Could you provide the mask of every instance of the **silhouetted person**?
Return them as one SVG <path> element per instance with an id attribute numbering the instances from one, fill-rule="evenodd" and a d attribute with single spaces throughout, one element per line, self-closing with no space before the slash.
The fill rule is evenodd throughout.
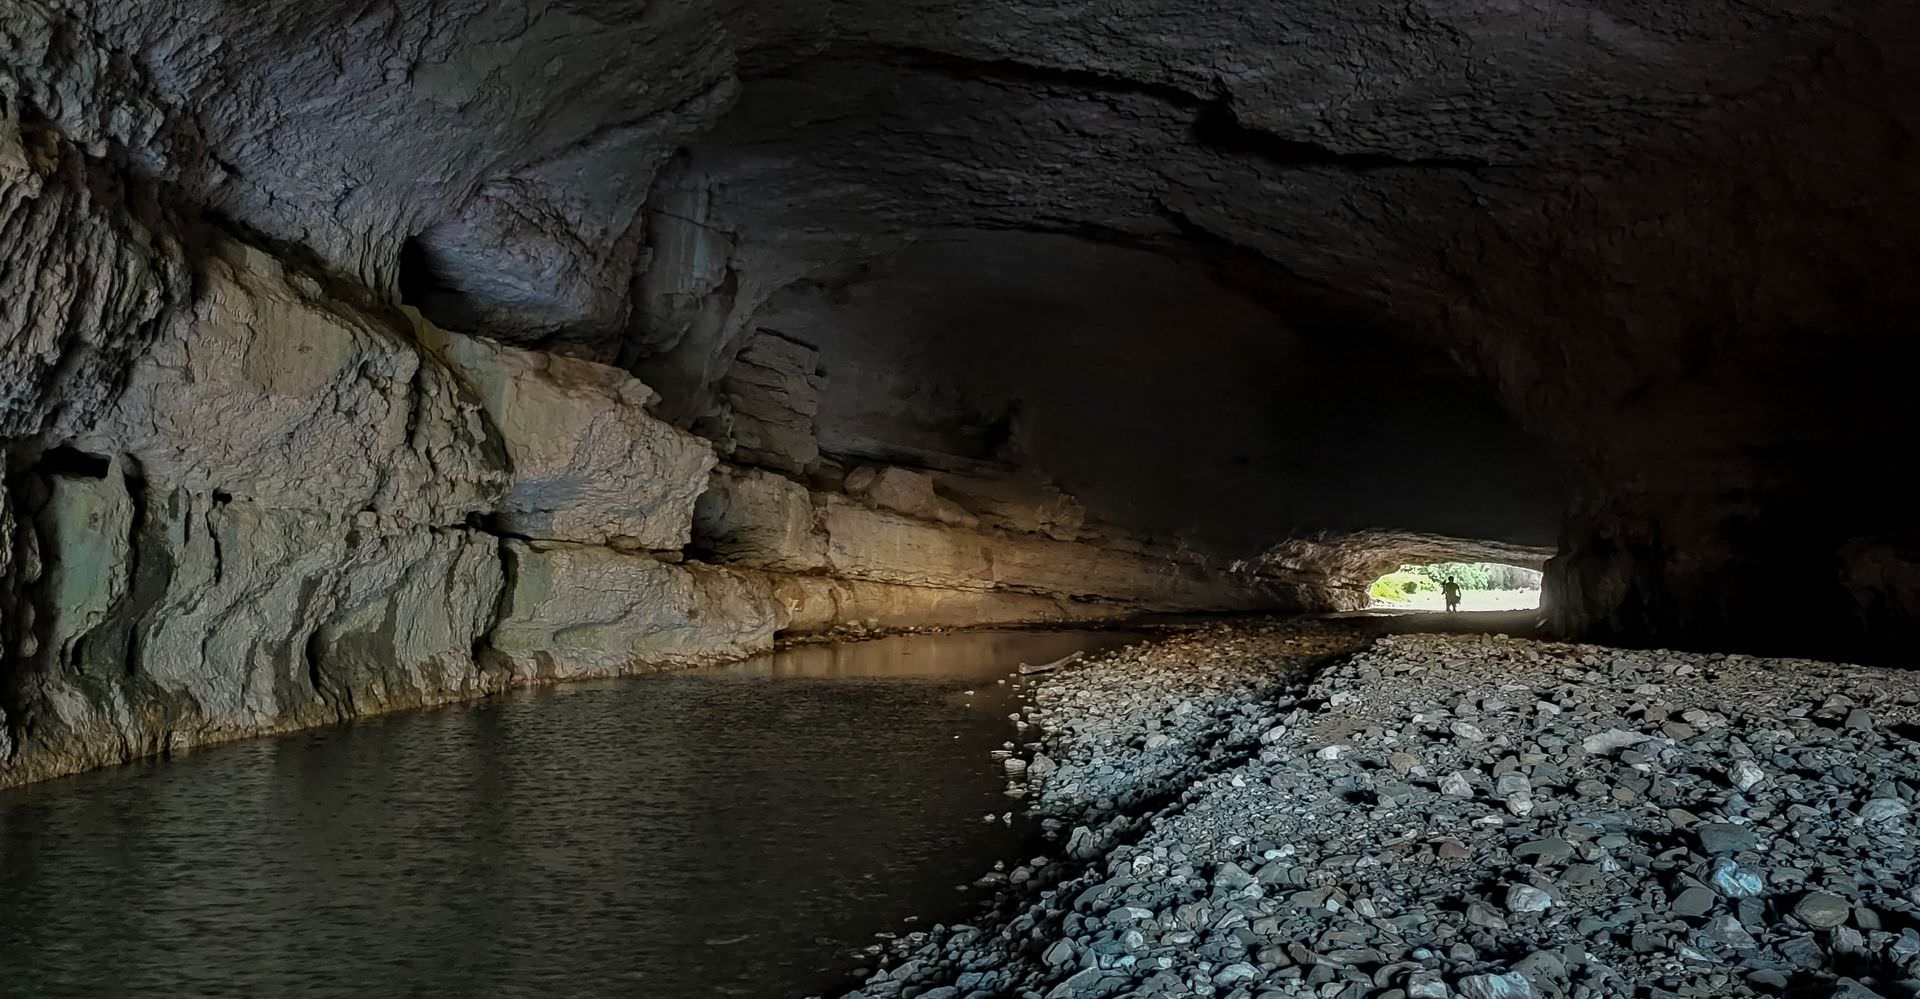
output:
<path id="1" fill-rule="evenodd" d="M 1442 589 L 1447 612 L 1454 612 L 1458 610 L 1461 597 L 1461 591 L 1460 587 L 1454 578 L 1450 576 L 1442 585 Z"/>

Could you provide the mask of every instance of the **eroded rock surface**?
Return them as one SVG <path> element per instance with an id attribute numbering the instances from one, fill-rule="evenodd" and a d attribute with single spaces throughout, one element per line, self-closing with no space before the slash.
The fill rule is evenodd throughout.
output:
<path id="1" fill-rule="evenodd" d="M 666 564 L 648 556 L 618 552 L 604 547 L 516 541 L 506 545 L 506 567 L 512 585 L 498 621 L 485 641 L 520 679 L 566 679 L 618 675 L 635 669 L 690 665 L 724 660 L 770 650 L 779 624 L 766 581 L 706 566 Z"/>
<path id="2" fill-rule="evenodd" d="M 508 485 L 493 507 L 492 521 L 504 533 L 539 539 L 583 542 L 646 550 L 677 550 L 688 543 L 693 507 L 715 462 L 710 445 L 651 417 L 646 408 L 657 400 L 651 389 L 619 369 L 567 357 L 517 349 L 445 332 L 426 324 L 420 332 L 429 349 L 461 379 L 478 399 L 506 462 Z"/>
<path id="3" fill-rule="evenodd" d="M 493 539 L 457 529 L 430 529 L 373 513 L 342 516 L 267 507 L 126 478 L 116 466 L 100 478 L 46 477 L 36 523 L 44 570 L 27 592 L 36 594 L 38 650 L 24 660 L 14 722 L 21 750 L 2 773 L 8 784 L 137 756 L 381 711 L 473 697 L 501 685 L 482 676 L 470 660 L 473 637 L 490 621 L 502 581 Z"/>
<path id="4" fill-rule="evenodd" d="M 826 536 L 819 528 L 814 500 L 807 487 L 791 479 L 765 470 L 724 466 L 718 470 L 695 508 L 693 526 L 697 545 L 715 558 L 758 568 L 802 573 L 826 568 Z"/>
<path id="5" fill-rule="evenodd" d="M 460 524 L 468 514 L 493 508 L 506 472 L 478 403 L 445 368 L 424 358 L 408 330 L 396 326 L 392 318 L 329 299 L 318 284 L 255 248 L 223 243 L 217 254 L 198 262 L 196 298 L 132 366 L 125 389 L 104 419 L 74 443 L 79 448 L 130 455 L 142 476 L 202 493 L 221 492 L 266 507 L 346 516 L 365 510 L 435 525 Z"/>
<path id="6" fill-rule="evenodd" d="M 862 466 L 849 473 L 843 483 L 844 491 L 875 506 L 907 516 L 970 529 L 979 526 L 980 519 L 960 504 L 938 494 L 932 475 L 894 466 Z"/>
<path id="7" fill-rule="evenodd" d="M 734 444 L 733 457 L 743 462 L 795 473 L 809 472 L 820 456 L 815 423 L 824 386 L 819 370 L 819 352 L 812 346 L 763 329 L 735 357 L 719 387 L 727 404 L 728 437 Z"/>
<path id="8" fill-rule="evenodd" d="M 157 211 L 108 166 L 89 159 L 56 132 L 22 122 L 19 98 L 0 86 L 0 240 L 7 248 L 0 268 L 0 439 L 33 435 L 58 423 L 69 430 L 85 427 L 108 402 L 128 360 L 151 338 L 170 308 L 188 295 L 183 252 Z"/>
<path id="9" fill-rule="evenodd" d="M 1018 501 L 993 490 L 993 533 L 912 469 L 869 469 L 859 501 L 759 468 L 717 467 L 713 444 L 651 414 L 659 396 L 621 368 L 452 333 L 215 231 L 192 229 L 191 282 L 171 274 L 173 242 L 148 257 L 114 255 L 121 244 L 152 240 L 126 219 L 126 227 L 87 228 L 82 249 L 134 276 L 49 265 L 38 277 L 55 301 L 10 328 L 66 353 L 20 359 L 72 373 L 74 395 L 24 367 L 13 441 L 0 511 L 0 733 L 0 785 L 29 781 L 107 763 L 368 714 L 482 696 L 509 686 L 689 665 L 765 652 L 777 636 L 1004 623 L 1105 620 L 1154 609 L 1272 606 L 1280 597 L 1250 577 L 1221 578 L 1097 544 L 1069 545 L 1016 528 L 1051 529 L 1062 516 L 1017 516 Z M 61 279 L 147 287 L 153 312 L 116 313 L 62 294 Z M 1032 545 L 1060 547 L 1051 576 L 935 557 L 971 545 L 1014 565 Z M 5 176 L 17 208 L 50 196 L 39 174 Z M 844 508 L 881 520 L 843 533 L 835 550 L 828 512 Z M 119 339 L 44 339 L 44 330 L 101 330 L 119 322 Z M 91 170 L 101 169 L 48 133 L 35 141 Z M 687 561 L 683 549 L 697 539 L 696 553 L 724 564 Z M 1051 494 L 1042 505 L 1066 510 L 1071 498 Z M 44 318 L 70 305 L 67 327 Z M 816 462 L 803 456 L 782 466 L 796 472 Z M 1079 580 L 1072 567 L 1109 567 Z"/>

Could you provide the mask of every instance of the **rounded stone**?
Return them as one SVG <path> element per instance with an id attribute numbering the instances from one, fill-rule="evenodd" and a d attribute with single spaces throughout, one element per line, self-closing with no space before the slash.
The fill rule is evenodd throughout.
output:
<path id="1" fill-rule="evenodd" d="M 1812 891 L 1802 896 L 1794 905 L 1794 915 L 1809 926 L 1820 929 L 1830 929 L 1838 927 L 1846 923 L 1851 913 L 1851 905 L 1844 899 L 1826 891 Z"/>
<path id="2" fill-rule="evenodd" d="M 1530 885 L 1511 885 L 1507 890 L 1505 901 L 1506 908 L 1511 912 L 1524 914 L 1542 912 L 1553 905 L 1552 897 L 1546 892 Z"/>

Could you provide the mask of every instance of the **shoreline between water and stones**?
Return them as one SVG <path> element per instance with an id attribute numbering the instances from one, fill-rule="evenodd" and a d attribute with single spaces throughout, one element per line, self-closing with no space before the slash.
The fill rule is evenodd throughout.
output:
<path id="1" fill-rule="evenodd" d="M 1027 623 L 993 623 L 974 626 L 934 625 L 881 627 L 852 623 L 826 631 L 777 634 L 767 648 L 735 653 L 719 653 L 667 661 L 635 661 L 629 668 L 562 675 L 536 675 L 410 703 L 364 707 L 356 712 L 321 722 L 298 722 L 199 737 L 198 741 L 164 746 L 149 752 L 134 752 L 123 746 L 83 765 L 49 769 L 45 774 L 12 775 L 20 779 L 0 779 L 0 796 L 18 789 L 43 786 L 125 766 L 162 764 L 175 759 L 263 740 L 281 739 L 325 729 L 345 727 L 405 715 L 472 708 L 503 697 L 519 696 L 576 684 L 626 680 L 666 673 L 729 666 L 807 646 L 863 642 L 895 637 L 1000 631 L 1177 632 L 1189 626 L 1164 620 L 1162 615 L 1144 614 L 1139 617 L 1089 621 L 1039 621 Z"/>
<path id="2" fill-rule="evenodd" d="M 981 879 L 1000 893 L 977 920 L 891 936 L 867 949 L 871 973 L 846 999 L 1070 999 L 1123 996 L 1532 999 L 1800 994 L 1866 999 L 1920 994 L 1920 895 L 1912 813 L 1920 780 L 1920 673 L 1798 660 L 1606 648 L 1485 635 L 1387 635 L 1341 622 L 1294 620 L 1214 624 L 1024 679 L 1029 699 L 1004 762 L 1051 842 L 1044 855 Z"/>

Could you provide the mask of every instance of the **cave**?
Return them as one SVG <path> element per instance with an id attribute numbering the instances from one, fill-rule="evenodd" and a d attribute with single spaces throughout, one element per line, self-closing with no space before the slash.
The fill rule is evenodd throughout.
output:
<path id="1" fill-rule="evenodd" d="M 1544 572 L 1540 610 L 1503 627 L 1534 642 L 1905 667 L 1920 636 L 1920 534 L 1904 501 L 1920 320 L 1920 7 L 1895 2 L 1511 5 L 1438 0 L 1407 6 L 698 0 L 432 3 L 0 0 L 0 789 L 246 738 L 506 695 L 512 689 L 738 661 L 797 643 L 982 626 L 1100 627 L 1363 612 L 1373 582 L 1405 565 L 1490 562 Z"/>

